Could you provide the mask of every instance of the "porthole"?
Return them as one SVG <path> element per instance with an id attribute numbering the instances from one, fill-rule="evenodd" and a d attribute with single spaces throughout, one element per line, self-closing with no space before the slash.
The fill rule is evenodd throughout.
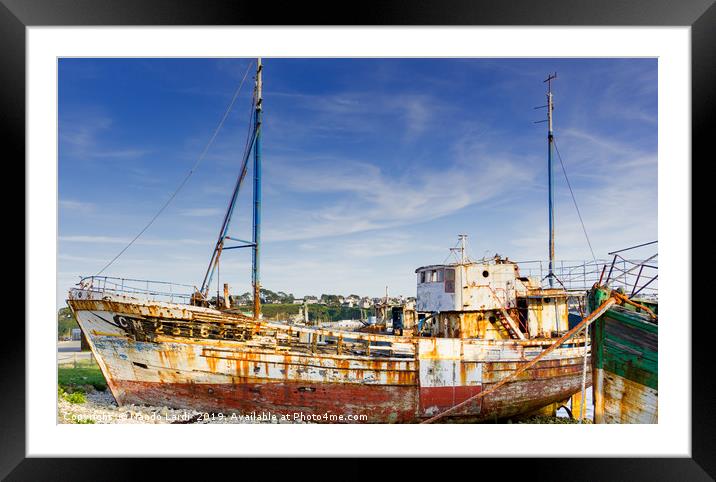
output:
<path id="1" fill-rule="evenodd" d="M 486 270 L 485 269 L 482 273 L 482 276 L 486 278 L 489 276 L 489 272 Z"/>

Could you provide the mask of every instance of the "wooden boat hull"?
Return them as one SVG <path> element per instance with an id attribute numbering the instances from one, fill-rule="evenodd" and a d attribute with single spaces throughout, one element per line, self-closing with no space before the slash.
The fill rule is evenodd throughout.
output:
<path id="1" fill-rule="evenodd" d="M 552 342 L 548 340 L 491 340 L 420 338 L 355 333 L 293 327 L 256 321 L 210 309 L 184 305 L 142 302 L 123 296 L 76 290 L 68 301 L 119 404 L 142 404 L 194 409 L 207 412 L 278 415 L 318 422 L 373 423 L 407 423 L 421 421 L 467 399 L 515 372 L 522 362 L 529 360 Z M 516 416 L 565 400 L 581 389 L 584 346 L 560 347 L 532 368 L 494 393 L 474 401 L 447 419 L 454 421 L 484 421 Z M 319 339 L 347 340 L 336 344 L 315 342 Z"/>
<path id="2" fill-rule="evenodd" d="M 642 423 L 647 424 L 658 423 L 658 325 L 650 321 L 648 316 L 620 306 L 611 307 L 594 325 L 592 345 L 594 386 L 595 423 Z"/>

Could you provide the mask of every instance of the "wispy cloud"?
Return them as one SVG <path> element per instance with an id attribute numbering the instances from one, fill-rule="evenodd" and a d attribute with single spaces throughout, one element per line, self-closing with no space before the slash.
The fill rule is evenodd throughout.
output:
<path id="1" fill-rule="evenodd" d="M 265 93 L 262 278 L 265 287 L 299 294 L 352 293 L 380 295 L 388 284 L 391 293 L 415 295 L 415 267 L 445 260 L 456 233 L 468 233 L 470 254 L 477 258 L 497 252 L 513 259 L 545 259 L 547 243 L 545 126 L 531 124 L 545 113 L 532 108 L 544 102 L 544 74 L 557 70 L 557 142 L 597 257 L 626 245 L 652 240 L 657 230 L 656 63 L 625 59 L 499 59 L 330 60 L 267 60 Z M 220 59 L 216 69 L 186 69 L 188 62 L 159 62 L 143 59 L 153 71 L 127 61 L 124 69 L 112 69 L 108 60 L 91 81 L 74 76 L 60 103 L 60 256 L 57 264 L 63 275 L 92 272 L 112 259 L 169 196 L 204 147 L 233 89 L 243 76 L 248 60 Z M 249 88 L 194 176 L 156 223 L 104 274 L 192 283 L 202 280 L 215 239 L 217 226 L 233 188 L 245 139 Z M 557 257 L 575 259 L 590 257 L 559 163 L 555 162 Z M 251 254 L 248 250 L 232 250 L 222 257 L 221 278 L 237 290 L 249 290 Z M 231 234 L 239 238 L 251 237 L 251 170 L 239 197 Z M 129 82 L 138 87 L 131 99 L 114 94 Z M 58 294 L 66 295 L 65 278 L 58 281 Z M 159 97 L 143 87 L 161 87 Z M 157 108 L 139 118 L 149 104 Z M 317 65 L 322 75 L 311 75 Z"/>
<path id="2" fill-rule="evenodd" d="M 508 155 L 486 154 L 480 146 L 462 144 L 452 159 L 434 163 L 438 168 L 408 169 L 396 175 L 387 174 L 380 166 L 380 162 L 373 163 L 343 159 L 309 159 L 305 164 L 277 163 L 272 174 L 272 181 L 296 193 L 331 193 L 335 200 L 328 205 L 309 210 L 294 209 L 286 222 L 276 223 L 279 227 L 270 227 L 267 231 L 267 240 L 296 240 L 353 233 L 425 222 L 454 213 L 468 206 L 489 200 L 514 189 L 514 185 L 523 182 L 530 182 L 535 172 L 522 166 Z"/>
<path id="3" fill-rule="evenodd" d="M 223 211 L 218 208 L 193 208 L 181 210 L 179 214 L 183 216 L 190 217 L 215 217 Z"/>
<path id="4" fill-rule="evenodd" d="M 63 209 L 84 214 L 94 212 L 96 208 L 96 204 L 94 203 L 80 201 L 67 199 L 60 199 L 59 204 L 60 208 Z"/>
<path id="5" fill-rule="evenodd" d="M 96 159 L 116 159 L 123 160 L 140 158 L 152 151 L 148 149 L 122 146 L 118 147 L 107 139 L 103 139 L 102 135 L 111 131 L 113 120 L 107 116 L 88 113 L 78 113 L 70 119 L 65 119 L 60 122 L 59 138 L 61 155 L 67 154 L 77 158 L 89 160 Z"/>
<path id="6" fill-rule="evenodd" d="M 412 141 L 425 132 L 437 116 L 449 109 L 429 95 L 405 93 L 387 95 L 374 92 L 344 92 L 321 95 L 272 91 L 269 95 L 281 97 L 289 101 L 285 105 L 311 114 L 301 116 L 303 119 L 285 117 L 271 120 L 271 127 L 282 133 L 298 132 L 304 135 L 309 132 L 315 135 L 344 136 L 380 132 L 386 124 L 393 126 L 402 125 L 403 141 Z M 305 117 L 311 118 L 312 122 L 306 124 Z"/>
<path id="7" fill-rule="evenodd" d="M 601 137 L 574 129 L 564 130 L 564 143 L 561 150 L 583 220 L 597 258 L 604 256 L 607 252 L 630 245 L 657 239 L 657 154 L 655 148 L 640 147 L 637 141 L 629 144 Z M 556 207 L 556 231 L 557 257 L 563 259 L 578 259 L 591 256 L 584 233 L 560 166 L 555 166 L 557 200 Z M 523 250 L 529 256 L 544 258 L 544 244 L 548 235 L 545 223 L 538 223 L 526 234 L 521 234 L 510 241 L 512 245 Z"/>
<path id="8" fill-rule="evenodd" d="M 59 236 L 59 240 L 64 242 L 77 243 L 108 244 L 127 244 L 133 239 L 129 237 L 99 236 L 85 235 L 71 235 L 69 236 Z M 206 241 L 194 239 L 152 239 L 140 238 L 134 243 L 139 245 L 156 246 L 161 246 L 173 244 L 205 244 Z"/>

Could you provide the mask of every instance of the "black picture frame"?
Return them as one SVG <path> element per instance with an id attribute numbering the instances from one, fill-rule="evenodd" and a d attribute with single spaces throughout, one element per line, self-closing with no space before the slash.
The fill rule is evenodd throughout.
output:
<path id="1" fill-rule="evenodd" d="M 713 0 L 602 0 L 502 1 L 449 0 L 413 2 L 394 0 L 348 8 L 340 3 L 307 5 L 301 2 L 270 2 L 186 0 L 180 3 L 170 0 L 0 0 L 0 81 L 5 140 L 5 164 L 24 165 L 25 153 L 25 86 L 26 26 L 190 25 L 466 25 L 691 26 L 692 124 L 692 160 L 684 160 L 684 168 L 695 167 L 694 158 L 713 158 L 711 143 L 715 132 L 708 122 L 716 111 L 716 7 Z M 554 480 L 712 480 L 716 477 L 715 445 L 714 382 L 710 342 L 713 338 L 713 320 L 692 318 L 685 310 L 683 324 L 691 322 L 692 344 L 692 458 L 592 458 L 496 460 L 496 464 L 509 465 L 510 476 L 544 476 Z M 26 458 L 25 349 L 24 329 L 14 328 L 14 339 L 0 350 L 3 382 L 0 423 L 0 476 L 9 480 L 119 480 L 136 477 L 137 469 L 133 462 L 123 459 L 50 459 Z M 155 464 L 165 478 L 185 472 L 187 461 Z M 212 467 L 211 474 L 223 473 L 218 460 Z"/>

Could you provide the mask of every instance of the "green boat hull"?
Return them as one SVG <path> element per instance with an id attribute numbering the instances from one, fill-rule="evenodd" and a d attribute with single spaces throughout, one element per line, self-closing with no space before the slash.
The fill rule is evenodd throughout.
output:
<path id="1" fill-rule="evenodd" d="M 592 354 L 595 415 L 595 423 L 658 423 L 658 325 L 647 313 L 638 311 L 631 306 L 621 306 L 615 305 L 594 322 L 592 333 Z M 595 308 L 610 295 L 607 289 L 596 288 L 589 294 L 590 308 Z"/>

